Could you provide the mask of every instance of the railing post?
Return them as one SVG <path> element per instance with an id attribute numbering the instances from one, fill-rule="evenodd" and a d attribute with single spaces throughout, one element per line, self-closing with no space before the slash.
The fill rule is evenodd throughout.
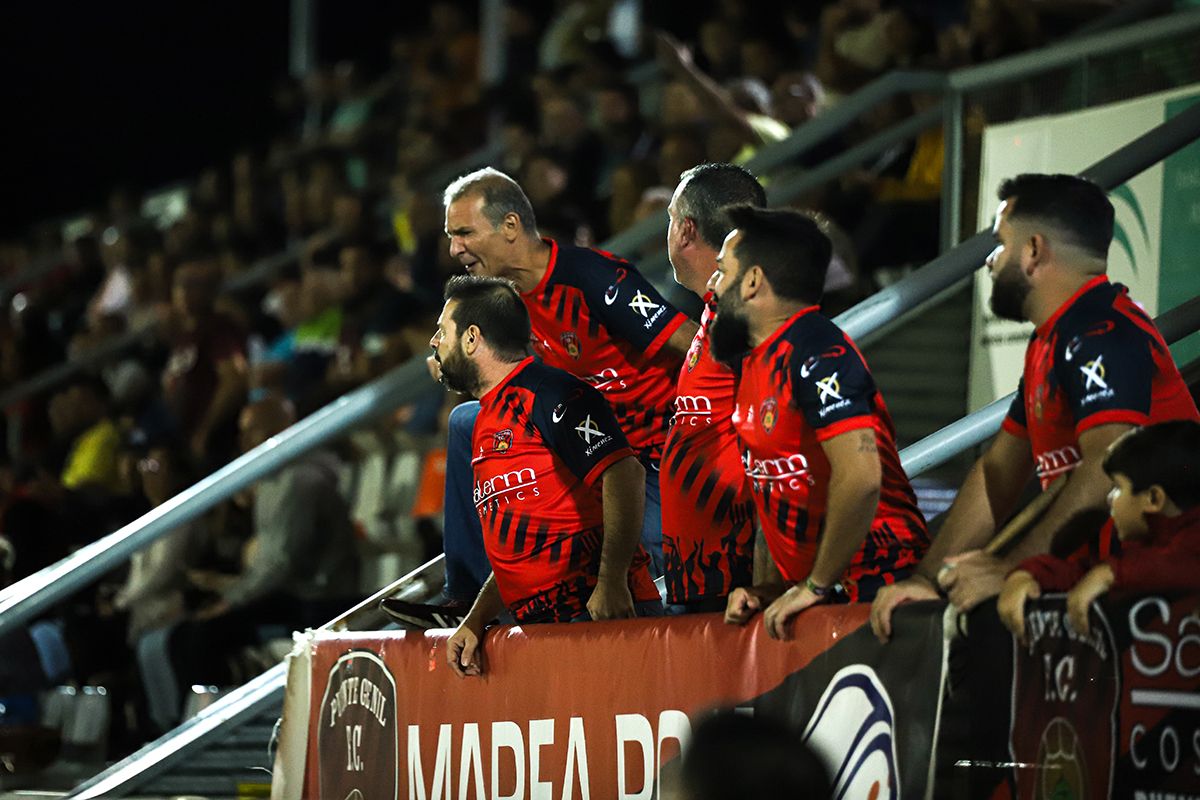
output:
<path id="1" fill-rule="evenodd" d="M 964 103 L 963 92 L 950 87 L 943 96 L 943 125 L 944 147 L 940 233 L 940 252 L 947 252 L 958 244 L 962 225 L 961 217 L 962 211 L 964 131 L 963 109 Z"/>

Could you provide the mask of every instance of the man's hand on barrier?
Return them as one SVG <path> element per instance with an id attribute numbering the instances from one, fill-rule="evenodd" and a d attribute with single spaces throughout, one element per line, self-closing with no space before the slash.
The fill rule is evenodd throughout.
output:
<path id="1" fill-rule="evenodd" d="M 936 587 L 921 575 L 914 575 L 889 586 L 886 586 L 879 590 L 872 604 L 870 619 L 871 628 L 880 642 L 885 642 L 890 638 L 892 631 L 892 616 L 897 606 L 908 602 L 937 599 L 939 595 Z"/>
<path id="2" fill-rule="evenodd" d="M 635 614 L 634 603 L 626 580 L 610 582 L 599 580 L 586 605 L 587 610 L 592 620 L 598 621 L 605 620 L 634 618 Z"/>
<path id="3" fill-rule="evenodd" d="M 1089 571 L 1067 595 L 1067 610 L 1072 627 L 1081 634 L 1086 635 L 1090 633 L 1089 610 L 1092 602 L 1108 591 L 1115 579 L 1112 567 L 1107 564 L 1100 564 Z"/>
<path id="4" fill-rule="evenodd" d="M 1003 561 L 980 550 L 974 550 L 947 558 L 938 575 L 938 582 L 947 595 L 951 603 L 961 612 L 969 611 L 982 602 L 998 595 L 1003 585 L 1008 568 Z"/>
<path id="5" fill-rule="evenodd" d="M 767 607 L 763 617 L 763 623 L 769 637 L 778 640 L 791 640 L 791 621 L 803 611 L 826 600 L 817 595 L 804 584 L 800 583 L 791 587 Z"/>
<path id="6" fill-rule="evenodd" d="M 743 625 L 754 615 L 770 604 L 773 599 L 779 596 L 779 592 L 769 592 L 762 585 L 752 587 L 740 587 L 733 590 L 728 597 L 724 620 L 726 624 Z"/>
<path id="7" fill-rule="evenodd" d="M 1041 593 L 1039 584 L 1029 572 L 1019 569 L 1006 579 L 998 600 L 998 612 L 1002 622 L 1013 634 L 1021 645 L 1026 645 L 1025 616 L 1024 612 L 1026 600 L 1039 597 Z"/>
<path id="8" fill-rule="evenodd" d="M 483 631 L 482 627 L 478 627 L 468 619 L 463 621 L 454 632 L 447 643 L 447 663 L 459 677 L 478 676 L 482 674 L 482 647 Z"/>

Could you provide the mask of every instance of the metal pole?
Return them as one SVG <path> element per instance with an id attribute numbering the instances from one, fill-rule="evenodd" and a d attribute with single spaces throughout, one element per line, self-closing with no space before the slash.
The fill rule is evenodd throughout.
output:
<path id="1" fill-rule="evenodd" d="M 940 251 L 945 253 L 957 245 L 962 228 L 962 216 L 964 160 L 964 98 L 962 92 L 949 89 L 943 99 L 943 115 L 944 155 L 942 184 L 943 190 L 941 209 Z"/>
<path id="2" fill-rule="evenodd" d="M 316 53 L 316 0 L 290 0 L 289 51 L 289 73 L 292 78 L 300 81 L 315 67 Z"/>

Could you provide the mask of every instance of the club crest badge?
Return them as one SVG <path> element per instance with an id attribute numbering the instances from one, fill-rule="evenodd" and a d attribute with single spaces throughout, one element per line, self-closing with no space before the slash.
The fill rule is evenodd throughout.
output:
<path id="1" fill-rule="evenodd" d="M 574 360 L 578 360 L 581 353 L 580 341 L 575 333 L 570 330 L 561 334 L 561 342 L 568 356 Z"/>
<path id="2" fill-rule="evenodd" d="M 759 415 L 760 424 L 766 433 L 771 433 L 776 424 L 778 411 L 776 399 L 769 398 L 762 403 Z"/>
<path id="3" fill-rule="evenodd" d="M 511 448 L 513 437 L 513 433 L 511 429 L 504 429 L 493 434 L 493 451 L 499 453 L 503 453 Z"/>
<path id="4" fill-rule="evenodd" d="M 694 342 L 688 353 L 686 364 L 686 368 L 689 373 L 692 372 L 699 360 L 702 348 L 700 342 Z"/>

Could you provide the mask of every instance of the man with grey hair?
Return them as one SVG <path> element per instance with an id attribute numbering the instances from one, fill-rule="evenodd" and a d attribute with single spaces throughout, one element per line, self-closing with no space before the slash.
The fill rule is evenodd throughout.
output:
<path id="1" fill-rule="evenodd" d="M 755 177 L 742 167 L 724 163 L 706 163 L 683 172 L 668 208 L 667 250 L 676 281 L 703 299 L 705 307 L 698 330 L 678 376 L 673 424 L 665 446 L 661 478 L 664 552 L 667 599 L 671 612 L 723 611 L 730 590 L 751 584 L 754 524 L 753 501 L 740 457 L 740 448 L 732 420 L 736 379 L 732 369 L 712 358 L 707 333 L 715 315 L 715 299 L 705 286 L 716 269 L 718 252 L 731 227 L 724 207 L 739 204 L 766 206 L 765 192 Z"/>
<path id="2" fill-rule="evenodd" d="M 661 517 L 658 481 L 659 462 L 673 410 L 675 377 L 698 327 L 662 297 L 631 263 L 609 253 L 558 242 L 539 236 L 534 210 L 520 185 L 503 173 L 488 166 L 460 178 L 448 185 L 444 197 L 450 253 L 469 273 L 507 278 L 515 285 L 531 315 L 534 351 L 544 363 L 570 372 L 599 390 L 613 409 L 621 429 L 646 466 L 646 500 L 642 540 L 651 556 L 653 575 L 662 575 Z M 486 577 L 479 524 L 472 509 L 469 442 L 479 405 L 466 403 L 450 417 L 446 487 L 447 598 L 452 601 L 470 600 Z"/>

